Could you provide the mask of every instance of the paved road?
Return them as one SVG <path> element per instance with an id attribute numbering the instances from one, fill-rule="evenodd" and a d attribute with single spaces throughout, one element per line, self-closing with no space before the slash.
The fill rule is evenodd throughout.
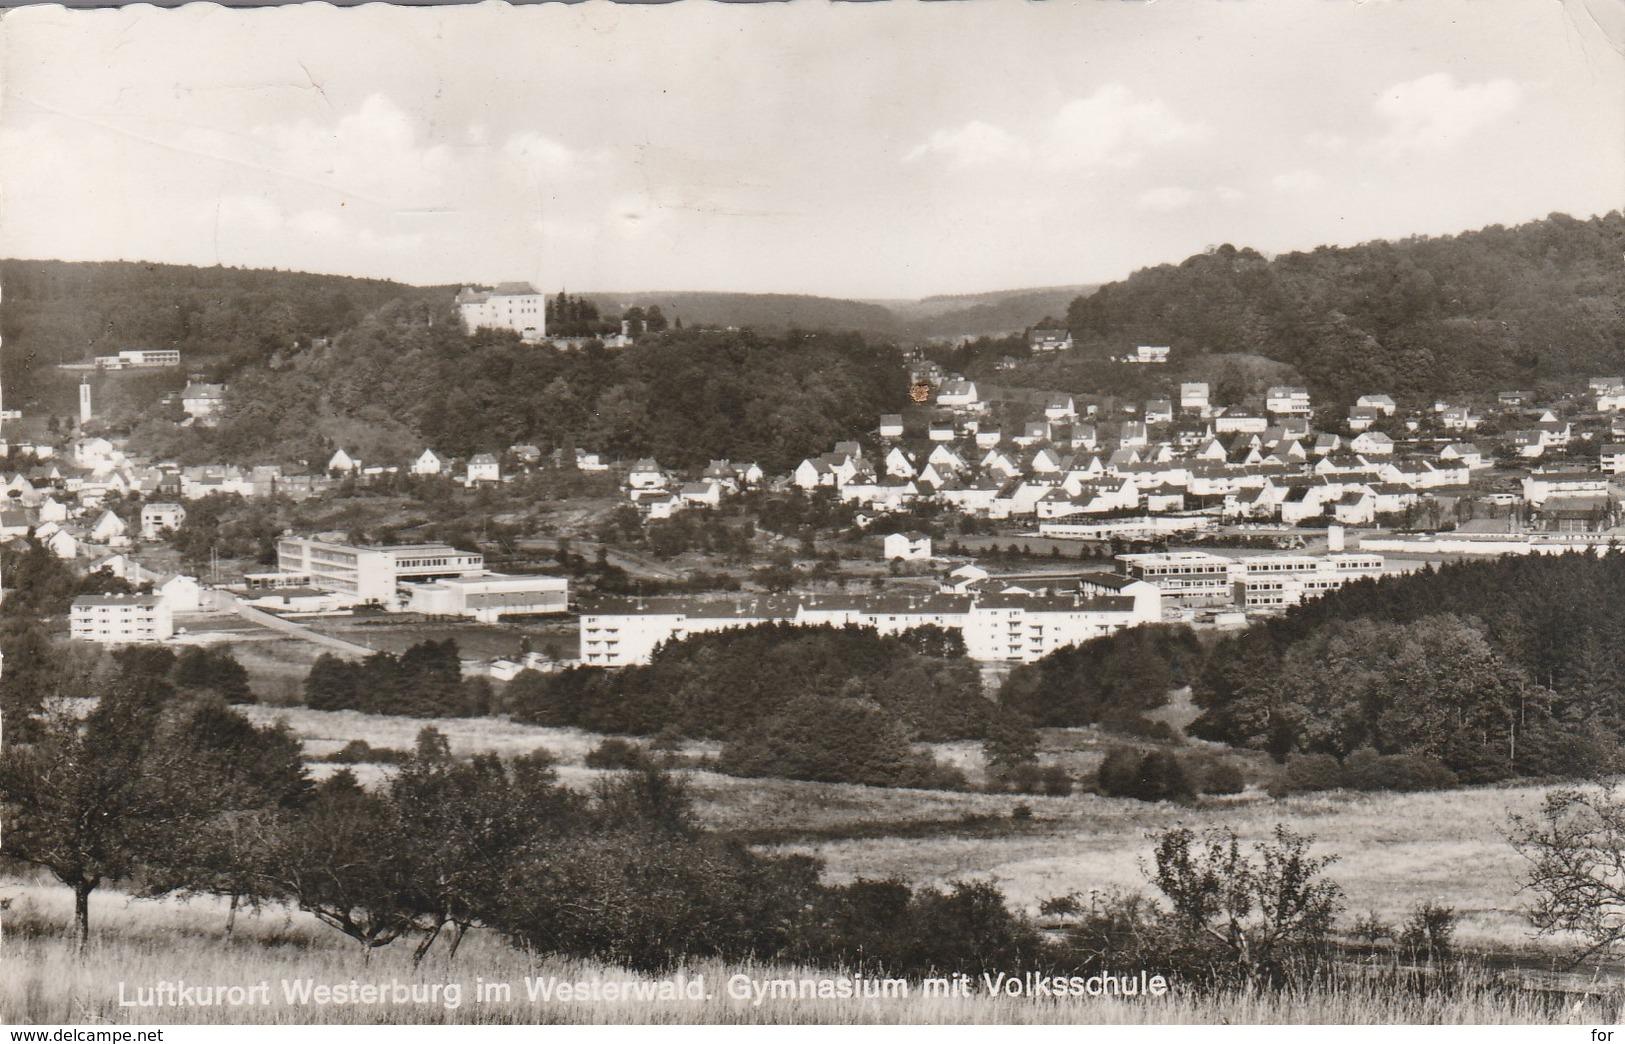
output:
<path id="1" fill-rule="evenodd" d="M 255 624 L 301 640 L 308 641 L 349 656 L 366 657 L 376 651 L 368 647 L 314 631 L 298 623 L 252 607 L 244 603 L 234 593 L 217 588 L 213 593 L 217 607 L 223 611 L 231 612 Z"/>

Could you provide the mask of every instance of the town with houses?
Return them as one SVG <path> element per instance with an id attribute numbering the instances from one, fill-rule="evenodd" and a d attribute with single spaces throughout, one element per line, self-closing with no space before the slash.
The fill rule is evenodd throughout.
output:
<path id="1" fill-rule="evenodd" d="M 1600 376 L 1549 402 L 1513 389 L 1491 398 L 1403 405 L 1378 387 L 1350 402 L 1317 402 L 1303 386 L 1272 386 L 1256 401 L 1220 402 L 1206 381 L 1168 381 L 1164 394 L 1138 402 L 981 386 L 915 350 L 908 354 L 910 407 L 876 417 L 871 439 L 809 447 L 789 473 L 768 475 L 757 463 L 720 460 L 686 473 L 650 457 L 621 461 L 589 448 L 545 454 L 535 445 L 493 446 L 460 460 L 426 445 L 412 460 L 366 460 L 343 446 L 304 473 L 283 467 L 179 466 L 130 454 L 121 439 L 98 434 L 89 372 L 80 383 L 78 423 L 61 439 L 6 437 L 1 539 L 37 542 L 86 573 L 108 572 L 136 585 L 138 594 L 82 595 L 72 603 L 71 638 L 104 644 L 172 642 L 200 615 L 237 612 L 246 628 L 363 610 L 492 624 L 518 618 L 575 619 L 575 654 L 551 663 L 615 667 L 646 663 L 659 644 L 695 633 L 774 621 L 855 625 L 893 634 L 929 623 L 962 634 L 969 656 L 990 663 L 1031 663 L 1056 649 L 1141 623 L 1170 620 L 1233 628 L 1349 583 L 1460 556 L 1602 551 L 1618 542 L 1625 455 L 1625 376 Z M 390 476 L 443 479 L 469 489 L 494 488 L 542 467 L 615 477 L 623 503 L 647 523 L 712 510 L 749 490 L 831 498 L 851 507 L 876 559 L 897 574 L 867 594 L 813 589 L 720 595 L 577 596 L 564 577 L 490 570 L 481 551 L 442 544 L 363 545 L 323 533 L 285 533 L 274 563 L 227 579 L 151 569 L 142 560 L 185 522 L 189 505 L 215 494 L 312 500 Z M 983 551 L 1035 539 L 1059 559 L 1089 546 L 1108 549 L 1085 569 L 1002 567 L 961 546 L 951 550 L 907 524 L 922 506 L 976 523 Z M 546 351 L 545 310 L 545 298 L 526 283 L 460 291 L 455 300 L 468 331 L 499 327 Z M 227 386 L 194 379 L 173 400 L 183 426 L 216 424 Z M 177 351 L 132 349 L 63 368 L 91 371 L 186 367 Z M 1026 335 L 1032 356 L 1073 351 L 1066 329 L 1035 328 Z M 1121 366 L 1167 367 L 1169 346 L 1138 346 L 1113 358 Z M 507 657 L 477 666 L 500 678 L 544 662 L 534 654 L 523 665 Z M 119 515 L 105 503 L 139 500 L 139 515 Z"/>

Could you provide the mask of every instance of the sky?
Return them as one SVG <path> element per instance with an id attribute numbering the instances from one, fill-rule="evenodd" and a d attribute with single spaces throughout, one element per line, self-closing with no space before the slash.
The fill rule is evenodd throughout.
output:
<path id="1" fill-rule="evenodd" d="M 733 4 L 692 1 L 662 6 L 484 4 L 450 8 L 20 8 L 0 21 L 0 254 L 18 257 L 275 267 L 435 284 L 529 280 L 544 290 L 718 290 L 893 298 L 1108 281 L 1227 242 L 1271 253 L 1517 223 L 1561 212 L 1583 217 L 1625 207 L 1625 0 L 1136 0 Z"/>

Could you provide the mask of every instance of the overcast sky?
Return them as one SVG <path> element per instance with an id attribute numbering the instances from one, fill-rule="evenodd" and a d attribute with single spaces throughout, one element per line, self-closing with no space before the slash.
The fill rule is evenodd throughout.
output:
<path id="1" fill-rule="evenodd" d="M 895 297 L 1110 280 L 1226 241 L 1271 252 L 1520 222 L 1560 210 L 1580 217 L 1625 207 L 1625 8 L 1620 0 L 1196 0 L 1022 4 L 1012 2 L 726 5 L 693 1 L 665 6 L 218 9 L 13 10 L 0 23 L 0 252 L 13 257 L 141 260 L 278 267 L 436 283 L 530 279 L 546 290 L 739 290 Z"/>

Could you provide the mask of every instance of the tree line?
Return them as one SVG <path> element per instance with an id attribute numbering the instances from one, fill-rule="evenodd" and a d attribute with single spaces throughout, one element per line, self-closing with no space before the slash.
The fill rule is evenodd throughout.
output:
<path id="1" fill-rule="evenodd" d="M 302 684 L 306 705 L 319 710 L 356 710 L 364 713 L 428 718 L 480 716 L 493 712 L 493 689 L 483 676 L 464 677 L 456 639 L 441 640 L 427 639 L 412 646 L 399 655 L 388 651 L 376 651 L 359 662 L 324 653 L 316 659 Z"/>
<path id="2" fill-rule="evenodd" d="M 963 779 L 912 748 L 914 743 L 983 738 L 991 707 L 981 696 L 977 667 L 967 659 L 957 635 L 934 628 L 887 637 L 865 628 L 804 627 L 772 622 L 720 633 L 698 634 L 659 646 L 649 664 L 612 671 L 583 666 L 552 674 L 521 672 L 502 693 L 502 704 L 516 721 L 630 735 L 720 739 L 724 743 L 717 767 L 734 774 L 898 786 L 963 785 Z"/>
<path id="3" fill-rule="evenodd" d="M 1283 760 L 1294 754 L 1327 755 L 1341 762 L 1357 752 L 1417 755 L 1438 762 L 1465 782 L 1479 783 L 1519 776 L 1576 776 L 1612 768 L 1625 726 L 1625 656 L 1625 553 L 1510 556 L 1491 562 L 1458 562 L 1404 576 L 1357 582 L 1215 644 L 1194 681 L 1193 698 L 1202 712 L 1188 731 L 1200 737 L 1267 751 Z"/>

